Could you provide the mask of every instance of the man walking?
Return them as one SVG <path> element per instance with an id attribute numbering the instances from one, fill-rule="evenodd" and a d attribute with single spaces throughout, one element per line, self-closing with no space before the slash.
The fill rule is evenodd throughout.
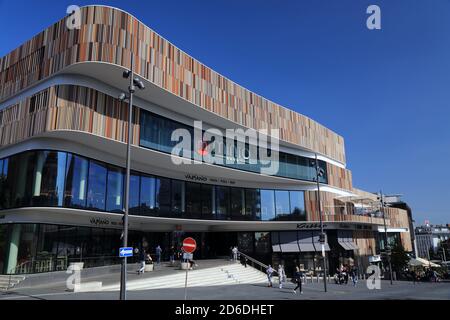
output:
<path id="1" fill-rule="evenodd" d="M 238 250 L 238 249 L 235 245 L 232 250 L 233 260 L 235 262 L 237 262 Z"/>
<path id="2" fill-rule="evenodd" d="M 352 278 L 353 287 L 354 286 L 356 286 L 358 279 L 358 271 L 356 267 L 357 266 L 352 266 L 350 273 L 350 274 Z"/>
<path id="3" fill-rule="evenodd" d="M 297 289 L 299 289 L 300 294 L 303 294 L 302 287 L 302 274 L 299 267 L 297 265 L 296 270 L 296 272 L 294 274 L 295 280 L 297 284 L 293 291 L 295 295 L 297 293 Z"/>
<path id="4" fill-rule="evenodd" d="M 145 251 L 142 247 L 141 250 L 139 252 L 139 260 L 141 264 L 141 268 L 138 270 L 138 274 L 143 274 L 145 270 L 145 264 L 146 256 Z"/>
<path id="5" fill-rule="evenodd" d="M 156 250 L 157 264 L 160 264 L 161 258 L 161 257 L 162 250 L 159 244 L 156 248 Z"/>

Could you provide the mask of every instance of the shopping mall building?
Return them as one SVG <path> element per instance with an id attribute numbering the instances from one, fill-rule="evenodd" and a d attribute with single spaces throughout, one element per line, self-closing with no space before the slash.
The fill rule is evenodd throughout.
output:
<path id="1" fill-rule="evenodd" d="M 129 245 L 152 252 L 159 243 L 166 258 L 171 245 L 178 246 L 183 238 L 188 235 L 197 239 L 196 259 L 227 256 L 231 246 L 237 245 L 242 252 L 262 261 L 276 263 L 283 260 L 289 267 L 296 263 L 313 270 L 320 265 L 319 224 L 315 156 L 325 174 L 320 179 L 320 198 L 326 238 L 327 261 L 331 270 L 348 260 L 363 267 L 374 261 L 384 246 L 383 220 L 376 195 L 353 188 L 351 172 L 346 167 L 344 141 L 342 137 L 311 119 L 268 100 L 240 86 L 204 65 L 176 47 L 126 12 L 106 6 L 89 6 L 81 8 L 81 27 L 68 29 L 65 17 L 0 59 L 0 272 L 5 273 L 32 273 L 63 270 L 72 262 L 83 261 L 86 267 L 117 263 L 123 222 L 128 110 L 128 102 L 117 99 L 121 92 L 128 90 L 128 80 L 121 75 L 134 58 L 134 70 L 145 84 L 145 89 L 135 92 L 132 131 L 130 194 Z M 203 161 L 213 140 L 191 145 L 192 153 L 180 154 L 180 157 L 199 159 L 191 163 L 178 164 L 171 153 L 180 140 L 172 141 L 172 133 L 177 128 L 193 133 L 194 121 L 202 121 L 203 130 L 250 129 L 259 132 L 268 131 L 269 147 L 276 144 L 275 131 L 279 138 L 276 174 L 264 174 L 261 156 L 272 154 L 263 148 L 251 154 L 253 140 L 245 138 L 245 156 L 239 157 L 236 151 L 242 137 L 236 134 L 231 143 L 224 139 L 226 161 L 222 164 Z M 398 208 L 386 208 L 388 241 L 400 240 L 407 251 L 411 251 L 411 220 L 406 211 Z"/>

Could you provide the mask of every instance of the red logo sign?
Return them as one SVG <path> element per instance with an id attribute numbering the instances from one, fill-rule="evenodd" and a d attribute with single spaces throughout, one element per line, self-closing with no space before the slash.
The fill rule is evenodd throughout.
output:
<path id="1" fill-rule="evenodd" d="M 191 253 L 193 253 L 196 249 L 196 242 L 194 238 L 189 237 L 185 239 L 184 239 L 182 248 L 184 252 Z"/>

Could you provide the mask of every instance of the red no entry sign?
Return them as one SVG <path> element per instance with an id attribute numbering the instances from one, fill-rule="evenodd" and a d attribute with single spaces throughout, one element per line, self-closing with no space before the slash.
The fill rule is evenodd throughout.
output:
<path id="1" fill-rule="evenodd" d="M 184 252 L 191 253 L 193 253 L 196 249 L 196 243 L 195 239 L 189 237 L 183 240 L 183 244 L 182 248 Z"/>

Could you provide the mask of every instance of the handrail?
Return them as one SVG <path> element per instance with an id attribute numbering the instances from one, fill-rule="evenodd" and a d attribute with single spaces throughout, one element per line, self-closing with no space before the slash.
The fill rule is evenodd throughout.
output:
<path id="1" fill-rule="evenodd" d="M 261 271 L 261 268 L 267 269 L 268 267 L 268 265 L 266 265 L 263 263 L 239 251 L 237 251 L 237 254 L 243 256 L 249 260 L 253 263 L 257 264 L 260 268 Z M 273 272 L 277 274 L 279 273 L 273 268 Z"/>

